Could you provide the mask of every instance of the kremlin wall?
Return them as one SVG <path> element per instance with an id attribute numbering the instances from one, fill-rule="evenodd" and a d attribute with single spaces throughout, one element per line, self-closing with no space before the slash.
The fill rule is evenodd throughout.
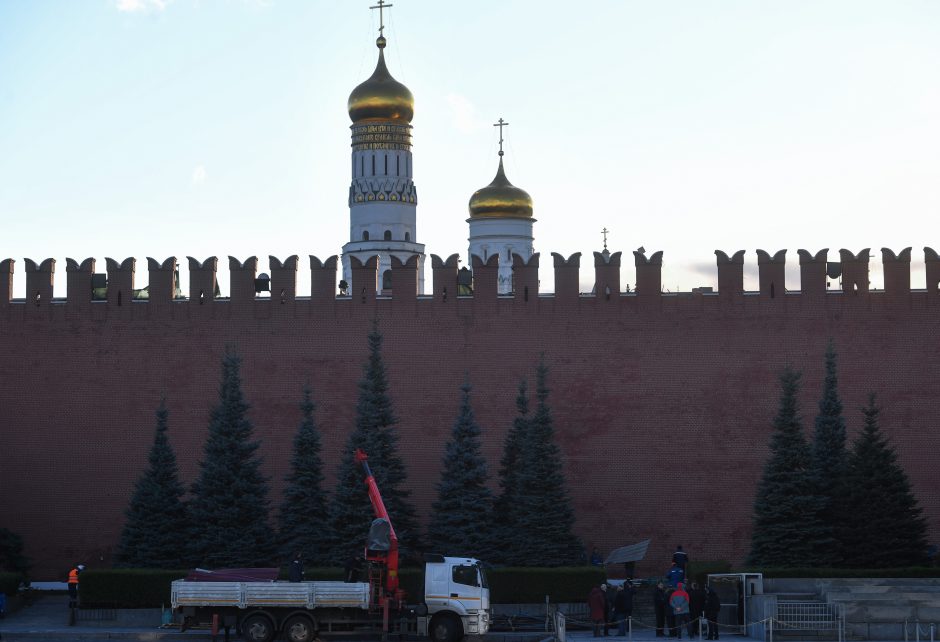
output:
<path id="1" fill-rule="evenodd" d="M 376 296 L 377 261 L 353 262 L 351 296 L 336 297 L 337 259 L 311 259 L 312 292 L 295 293 L 297 257 L 270 261 L 271 297 L 256 297 L 257 260 L 230 260 L 232 291 L 227 299 L 213 298 L 216 260 L 190 261 L 189 298 L 172 299 L 175 259 L 149 262 L 150 300 L 131 300 L 136 261 L 108 261 L 108 299 L 90 299 L 94 260 L 67 263 L 67 300 L 50 300 L 55 262 L 26 263 L 27 300 L 10 301 L 13 261 L 0 262 L 0 347 L 5 385 L 0 417 L 3 433 L 0 509 L 6 525 L 23 535 L 38 578 L 51 579 L 79 559 L 92 566 L 110 564 L 134 481 L 144 469 L 153 434 L 155 409 L 164 394 L 170 411 L 170 436 L 186 484 L 195 478 L 226 345 L 234 345 L 243 357 L 243 380 L 275 505 L 279 500 L 298 422 L 301 386 L 309 380 L 316 396 L 327 474 L 331 477 L 354 421 L 357 387 L 367 353 L 366 337 L 375 318 L 385 338 L 384 351 L 413 497 L 421 515 L 427 515 L 466 372 L 474 386 L 473 400 L 494 477 L 521 377 L 532 377 L 541 352 L 550 368 L 551 403 L 581 538 L 604 551 L 649 537 L 654 541 L 641 573 L 657 573 L 679 542 L 697 559 L 743 560 L 749 545 L 751 506 L 765 457 L 779 393 L 777 375 L 786 364 L 804 371 L 801 409 L 808 432 L 821 394 L 825 344 L 832 336 L 838 352 L 839 382 L 850 439 L 862 427 L 860 409 L 869 391 L 876 391 L 884 407 L 883 428 L 895 444 L 928 518 L 930 541 L 940 538 L 940 469 L 935 465 L 940 438 L 940 258 L 926 247 L 927 290 L 910 290 L 910 251 L 883 251 L 885 290 L 867 291 L 868 255 L 842 251 L 843 291 L 826 290 L 827 251 L 800 252 L 801 290 L 788 292 L 783 285 L 785 253 L 758 252 L 761 291 L 742 291 L 743 252 L 717 252 L 718 293 L 662 294 L 659 282 L 661 255 L 635 255 L 636 292 L 621 292 L 621 253 L 593 257 L 598 297 L 577 292 L 580 257 L 554 256 L 556 293 L 538 293 L 539 256 L 514 261 L 514 295 L 497 294 L 497 255 L 485 263 L 475 258 L 473 296 L 456 296 L 457 259 L 432 257 L 433 293 L 418 296 L 416 262 L 394 262 L 392 296 Z"/>
<path id="2" fill-rule="evenodd" d="M 930 542 L 940 541 L 940 262 L 934 249 L 923 248 L 927 288 L 911 289 L 911 249 L 882 249 L 884 290 L 869 290 L 869 250 L 799 251 L 800 284 L 791 291 L 784 282 L 786 251 L 757 251 L 759 292 L 743 291 L 745 251 L 715 251 L 718 291 L 662 292 L 662 253 L 634 252 L 632 266 L 620 252 L 568 257 L 536 253 L 532 198 L 504 175 L 501 118 L 499 164 L 493 183 L 475 192 L 468 206 L 470 285 L 456 255 L 427 257 L 418 236 L 417 193 L 412 173 L 411 126 L 415 100 L 386 70 L 381 34 L 376 70 L 350 94 L 351 141 L 350 236 L 340 257 L 270 259 L 265 276 L 257 258 L 229 258 L 230 296 L 217 295 L 218 258 L 189 259 L 189 286 L 177 283 L 177 258 L 147 259 L 146 299 L 138 295 L 137 259 L 109 260 L 99 274 L 94 259 L 66 260 L 66 299 L 53 298 L 56 261 L 0 262 L 0 524 L 23 536 L 35 580 L 63 579 L 71 565 L 110 566 L 135 481 L 145 469 L 161 397 L 169 408 L 169 435 L 185 485 L 195 480 L 227 345 L 243 356 L 243 386 L 276 507 L 280 501 L 298 422 L 302 387 L 309 382 L 315 398 L 329 490 L 354 420 L 359 382 L 373 322 L 385 337 L 383 349 L 413 500 L 421 516 L 428 515 L 465 377 L 469 378 L 494 487 L 505 435 L 516 413 L 515 398 L 520 379 L 532 379 L 541 354 L 549 368 L 550 402 L 577 520 L 575 529 L 587 547 L 609 550 L 651 537 L 649 553 L 636 572 L 643 577 L 664 572 L 676 544 L 683 544 L 693 559 L 742 562 L 750 546 L 752 503 L 765 461 L 779 394 L 778 375 L 787 365 L 804 372 L 800 409 L 809 435 L 821 393 L 826 344 L 834 339 L 849 440 L 862 428 L 861 407 L 872 390 L 883 407 L 882 428 L 894 443 L 928 520 Z M 539 271 L 554 270 L 554 293 L 539 293 Z M 310 292 L 296 291 L 299 269 L 310 269 Z M 13 300 L 14 278 L 25 279 L 25 297 Z M 593 294 L 580 293 L 578 283 L 593 278 Z M 826 276 L 829 267 L 839 267 L 840 278 Z"/>

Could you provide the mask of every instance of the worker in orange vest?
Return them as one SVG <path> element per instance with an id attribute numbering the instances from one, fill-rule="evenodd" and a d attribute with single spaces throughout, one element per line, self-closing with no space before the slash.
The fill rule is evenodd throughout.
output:
<path id="1" fill-rule="evenodd" d="M 69 571 L 68 578 L 69 604 L 69 608 L 77 608 L 78 598 L 79 575 L 86 567 L 82 564 L 78 564 Z"/>

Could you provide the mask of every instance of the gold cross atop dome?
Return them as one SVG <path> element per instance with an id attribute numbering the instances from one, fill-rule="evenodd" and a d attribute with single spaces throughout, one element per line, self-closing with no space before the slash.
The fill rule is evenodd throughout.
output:
<path id="1" fill-rule="evenodd" d="M 379 26 L 380 37 L 384 37 L 384 17 L 383 12 L 384 8 L 389 8 L 393 6 L 392 4 L 386 4 L 384 0 L 378 0 L 378 4 L 374 6 L 369 6 L 370 10 L 379 9 L 380 17 L 380 28 Z"/>
<path id="2" fill-rule="evenodd" d="M 501 116 L 497 123 L 492 124 L 495 127 L 499 127 L 499 152 L 498 154 L 501 158 L 504 154 L 503 149 L 503 127 L 509 125 L 509 123 L 504 121 L 504 120 Z"/>
<path id="3" fill-rule="evenodd" d="M 609 231 L 605 226 L 601 231 L 603 235 L 603 244 L 604 250 L 607 250 L 607 236 L 609 232 Z"/>

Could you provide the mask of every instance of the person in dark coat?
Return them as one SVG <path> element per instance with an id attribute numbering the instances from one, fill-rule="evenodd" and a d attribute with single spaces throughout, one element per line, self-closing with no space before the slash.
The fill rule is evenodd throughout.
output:
<path id="1" fill-rule="evenodd" d="M 688 631 L 690 638 L 701 634 L 701 620 L 704 614 L 705 601 L 707 596 L 705 590 L 699 586 L 698 582 L 692 582 L 689 592 L 689 605 L 690 607 Z"/>
<path id="2" fill-rule="evenodd" d="M 302 554 L 298 551 L 294 556 L 289 566 L 289 581 L 295 583 L 303 582 L 304 576 L 304 570 Z"/>
<path id="3" fill-rule="evenodd" d="M 666 617 L 666 609 L 667 601 L 664 582 L 659 582 L 656 587 L 654 594 L 654 604 L 656 628 L 656 637 L 663 637 Z"/>
<path id="4" fill-rule="evenodd" d="M 604 628 L 604 635 L 608 637 L 614 611 L 614 601 L 616 590 L 607 584 L 602 584 L 601 586 L 605 593 L 606 607 L 606 614 Z"/>
<path id="5" fill-rule="evenodd" d="M 685 578 L 685 572 L 677 563 L 673 562 L 672 565 L 666 574 L 667 581 L 673 589 L 677 588 L 680 583 L 684 582 Z"/>
<path id="6" fill-rule="evenodd" d="M 676 637 L 678 632 L 676 625 L 676 621 L 675 614 L 670 605 L 672 595 L 675 589 L 668 585 L 665 591 L 666 607 L 666 612 L 665 616 L 666 622 L 666 628 L 665 633 L 667 637 Z"/>
<path id="7" fill-rule="evenodd" d="M 707 589 L 705 605 L 704 610 L 705 616 L 708 622 L 708 640 L 719 640 L 718 620 L 718 616 L 721 606 L 719 597 L 713 586 L 709 585 Z"/>
<path id="8" fill-rule="evenodd" d="M 601 586 L 595 586 L 591 591 L 587 600 L 590 618 L 593 624 L 593 637 L 600 637 L 601 627 L 606 620 L 606 599 Z"/>
<path id="9" fill-rule="evenodd" d="M 673 555 L 673 562 L 679 566 L 682 570 L 684 574 L 687 570 L 687 566 L 689 561 L 689 556 L 683 549 L 683 545 L 677 545 L 676 550 Z"/>
<path id="10" fill-rule="evenodd" d="M 626 622 L 627 600 L 623 584 L 617 588 L 614 599 L 613 608 L 613 620 L 617 623 L 618 627 L 617 635 L 621 637 L 626 636 Z"/>

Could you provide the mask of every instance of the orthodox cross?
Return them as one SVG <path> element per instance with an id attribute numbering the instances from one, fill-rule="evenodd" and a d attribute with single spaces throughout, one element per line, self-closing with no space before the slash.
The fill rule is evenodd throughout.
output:
<path id="1" fill-rule="evenodd" d="M 384 27 L 383 12 L 384 8 L 388 8 L 394 6 L 391 4 L 386 4 L 384 0 L 378 0 L 378 4 L 370 7 L 370 10 L 379 9 L 380 15 L 380 27 L 379 29 L 381 37 L 383 35 Z"/>
<path id="2" fill-rule="evenodd" d="M 602 230 L 604 247 L 604 250 L 607 250 L 607 235 L 609 231 L 605 226 Z"/>
<path id="3" fill-rule="evenodd" d="M 499 155 L 501 158 L 504 154 L 503 149 L 503 141 L 504 143 L 503 134 L 503 127 L 509 125 L 509 123 L 504 121 L 503 118 L 499 118 L 498 122 L 492 125 L 499 128 Z"/>

